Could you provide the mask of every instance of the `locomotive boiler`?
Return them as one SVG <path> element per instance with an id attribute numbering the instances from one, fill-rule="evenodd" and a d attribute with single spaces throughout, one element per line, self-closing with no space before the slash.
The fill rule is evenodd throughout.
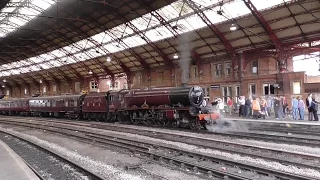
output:
<path id="1" fill-rule="evenodd" d="M 126 91 L 123 95 L 123 102 L 122 104 L 126 107 L 122 107 L 123 111 L 123 114 L 129 114 L 131 121 L 135 124 L 141 123 L 148 124 L 159 124 L 166 125 L 170 124 L 175 127 L 178 126 L 186 126 L 195 127 L 197 124 L 197 117 L 199 110 L 199 108 L 204 98 L 204 96 L 202 88 L 198 86 L 194 86 L 192 87 L 185 87 L 163 88 L 156 88 L 149 90 L 140 90 L 138 89 Z"/>

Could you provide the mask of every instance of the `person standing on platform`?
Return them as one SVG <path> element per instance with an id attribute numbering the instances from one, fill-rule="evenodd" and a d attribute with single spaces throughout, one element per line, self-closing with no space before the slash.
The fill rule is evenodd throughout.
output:
<path id="1" fill-rule="evenodd" d="M 298 106 L 299 104 L 298 99 L 297 99 L 294 97 L 293 96 L 292 103 L 292 112 L 293 120 L 297 120 L 298 119 L 298 115 L 299 111 L 298 110 Z"/>
<path id="2" fill-rule="evenodd" d="M 309 121 L 313 121 L 313 113 L 311 108 L 312 100 L 312 94 L 308 94 L 308 97 L 306 99 L 306 105 L 308 109 L 308 119 Z"/>
<path id="3" fill-rule="evenodd" d="M 239 101 L 240 106 L 239 111 L 239 117 L 242 117 L 240 116 L 245 117 L 245 100 L 244 96 L 240 96 Z"/>
<path id="4" fill-rule="evenodd" d="M 254 97 L 252 103 L 253 117 L 254 118 L 258 119 L 259 117 L 259 111 L 261 111 L 261 108 L 259 99 Z"/>
<path id="5" fill-rule="evenodd" d="M 233 102 L 230 97 L 227 97 L 227 102 L 228 110 L 230 117 L 232 115 L 233 103 Z"/>
<path id="6" fill-rule="evenodd" d="M 267 99 L 267 110 L 269 117 L 271 114 L 272 102 L 273 102 L 271 97 L 269 96 Z"/>
<path id="7" fill-rule="evenodd" d="M 278 119 L 279 119 L 279 113 L 278 115 L 279 109 L 279 100 L 278 96 L 274 98 L 274 104 L 273 105 L 275 114 L 275 118 Z"/>
<path id="8" fill-rule="evenodd" d="M 266 117 L 269 117 L 268 109 L 267 105 L 267 101 L 264 97 L 260 98 L 263 99 L 261 101 L 261 105 L 262 109 L 261 109 L 265 114 Z"/>
<path id="9" fill-rule="evenodd" d="M 304 120 L 305 106 L 305 104 L 303 100 L 299 97 L 298 98 L 298 107 L 300 118 L 299 120 Z"/>
<path id="10" fill-rule="evenodd" d="M 285 116 L 284 111 L 284 105 L 285 107 L 284 102 L 285 102 L 282 96 L 281 98 L 280 96 L 279 101 L 278 116 L 279 120 L 280 118 L 284 119 Z"/>
<path id="11" fill-rule="evenodd" d="M 311 106 L 312 113 L 313 115 L 315 120 L 313 121 L 319 121 L 317 112 L 318 110 L 318 106 L 319 102 L 316 101 L 314 96 L 312 97 Z"/>
<path id="12" fill-rule="evenodd" d="M 245 115 L 246 117 L 250 117 L 252 114 L 252 98 L 249 96 L 245 101 L 246 114 Z"/>

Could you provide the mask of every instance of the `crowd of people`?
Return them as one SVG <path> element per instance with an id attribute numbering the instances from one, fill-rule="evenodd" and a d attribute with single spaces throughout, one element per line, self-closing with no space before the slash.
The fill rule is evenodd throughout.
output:
<path id="1" fill-rule="evenodd" d="M 284 96 L 279 96 L 272 97 L 270 96 L 266 97 L 262 97 L 248 96 L 247 98 L 244 96 L 240 96 L 235 104 L 229 96 L 225 104 L 221 98 L 215 98 L 212 103 L 208 103 L 208 99 L 206 100 L 206 104 L 211 106 L 220 113 L 225 113 L 231 116 L 235 114 L 235 111 L 239 117 L 254 118 L 264 118 L 273 117 L 277 119 L 284 119 L 288 117 L 294 120 L 305 120 L 305 110 L 307 109 L 309 121 L 319 121 L 318 114 L 318 103 L 316 100 L 315 95 L 309 94 L 305 101 L 299 96 L 293 97 L 290 105 Z"/>

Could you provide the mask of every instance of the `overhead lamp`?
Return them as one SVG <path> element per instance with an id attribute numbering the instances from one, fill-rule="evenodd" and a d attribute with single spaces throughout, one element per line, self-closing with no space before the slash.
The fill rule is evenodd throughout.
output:
<path id="1" fill-rule="evenodd" d="M 88 73 L 90 74 L 94 74 L 93 73 L 90 69 Z"/>
<path id="2" fill-rule="evenodd" d="M 109 62 L 111 61 L 111 57 L 107 57 L 106 59 L 108 63 Z"/>
<path id="3" fill-rule="evenodd" d="M 6 85 L 2 85 L 3 89 L 5 86 Z"/>
<path id="4" fill-rule="evenodd" d="M 230 30 L 233 31 L 237 30 L 237 26 L 234 24 L 233 24 L 230 26 Z"/>
<path id="5" fill-rule="evenodd" d="M 178 59 L 180 57 L 176 54 L 174 54 L 173 58 L 176 59 Z"/>
<path id="6" fill-rule="evenodd" d="M 111 83 L 110 81 L 109 81 L 107 81 L 107 85 L 109 85 L 110 87 Z"/>
<path id="7" fill-rule="evenodd" d="M 3 79 L 3 82 L 6 82 L 6 79 Z"/>
<path id="8" fill-rule="evenodd" d="M 42 80 L 40 78 L 39 83 L 42 83 Z"/>

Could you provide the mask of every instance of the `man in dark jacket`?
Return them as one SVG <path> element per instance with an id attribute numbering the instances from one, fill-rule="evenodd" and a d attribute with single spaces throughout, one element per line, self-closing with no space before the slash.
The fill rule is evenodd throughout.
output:
<path id="1" fill-rule="evenodd" d="M 273 104 L 275 116 L 276 119 L 280 118 L 279 117 L 279 105 L 280 101 L 279 103 L 279 98 L 277 95 L 274 99 L 273 103 L 275 104 Z"/>
<path id="2" fill-rule="evenodd" d="M 315 99 L 315 97 L 312 97 L 311 106 L 310 107 L 315 120 L 313 121 L 319 121 L 317 112 L 318 110 L 318 103 Z"/>
<path id="3" fill-rule="evenodd" d="M 313 120 L 313 112 L 311 107 L 312 101 L 312 94 L 308 94 L 308 97 L 306 99 L 306 105 L 308 109 L 309 114 L 308 112 L 308 120 L 311 121 Z"/>

